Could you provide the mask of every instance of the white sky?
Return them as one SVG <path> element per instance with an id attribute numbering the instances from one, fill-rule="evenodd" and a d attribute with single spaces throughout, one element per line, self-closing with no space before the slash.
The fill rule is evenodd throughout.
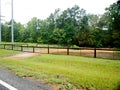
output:
<path id="1" fill-rule="evenodd" d="M 40 19 L 44 19 L 48 17 L 49 15 L 55 11 L 55 9 L 60 8 L 62 10 L 64 10 L 75 5 L 79 5 L 79 7 L 85 9 L 87 13 L 99 14 L 103 14 L 105 11 L 104 9 L 107 7 L 109 7 L 109 5 L 114 3 L 115 2 L 117 1 L 115 0 L 13 0 L 14 2 L 14 20 L 18 22 L 21 22 L 23 24 L 27 23 L 32 17 L 36 17 Z M 7 21 L 11 19 L 11 0 L 1 0 L 2 5 L 0 6 L 2 7 L 1 10 L 3 16 L 6 16 L 2 19 L 5 19 Z"/>

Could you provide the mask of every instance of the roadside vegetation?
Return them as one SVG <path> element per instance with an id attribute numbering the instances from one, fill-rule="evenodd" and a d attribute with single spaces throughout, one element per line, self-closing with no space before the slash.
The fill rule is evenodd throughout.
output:
<path id="1" fill-rule="evenodd" d="M 0 61 L 0 66 L 1 66 L 10 70 L 14 71 L 18 76 L 23 77 L 32 77 L 32 78 L 41 80 L 46 83 L 55 86 L 56 89 L 54 90 L 64 90 L 62 89 L 71 90 L 76 90 L 82 88 L 80 89 L 91 90 L 119 90 L 120 88 L 120 61 L 118 60 L 97 59 L 91 58 L 81 57 L 75 56 L 57 55 L 49 55 L 44 54 L 37 56 L 20 60 L 5 59 L 1 58 Z M 1 49 L 0 52 L 1 54 L 4 50 L 1 53 Z"/>
<path id="2" fill-rule="evenodd" d="M 106 7 L 106 12 L 102 15 L 89 14 L 83 9 L 76 5 L 63 11 L 59 10 L 61 9 L 56 9 L 55 12 L 51 13 L 49 17 L 43 20 L 34 17 L 25 25 L 23 25 L 14 21 L 14 41 L 19 43 L 15 44 L 20 44 L 20 42 L 25 42 L 21 44 L 29 43 L 29 45 L 33 46 L 38 45 L 47 46 L 51 43 L 54 47 L 58 45 L 65 47 L 86 47 L 109 48 L 114 48 L 115 50 L 119 50 L 120 46 L 120 23 L 119 25 L 120 20 L 119 9 L 116 3 L 114 3 L 107 8 Z M 42 81 L 45 83 L 55 86 L 55 90 L 80 90 L 120 90 L 120 60 L 113 60 L 93 58 L 81 57 L 75 56 L 59 55 L 43 54 L 30 58 L 25 58 L 20 60 L 7 58 L 2 58 L 22 52 L 7 50 L 0 49 L 0 68 L 5 68 L 10 70 L 16 73 L 18 76 L 23 77 L 28 77 Z M 11 21 L 1 24 L 2 29 L 1 31 L 2 43 L 9 42 L 11 41 L 11 28 L 7 26 L 10 25 Z"/>

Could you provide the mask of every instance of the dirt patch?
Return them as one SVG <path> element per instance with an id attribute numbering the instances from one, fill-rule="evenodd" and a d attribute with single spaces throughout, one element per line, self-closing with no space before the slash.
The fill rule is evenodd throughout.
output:
<path id="1" fill-rule="evenodd" d="M 7 57 L 4 58 L 14 59 L 18 59 L 16 60 L 21 59 L 33 57 L 41 54 L 37 53 L 31 53 L 25 52 L 27 53 L 23 53 L 14 55 Z"/>

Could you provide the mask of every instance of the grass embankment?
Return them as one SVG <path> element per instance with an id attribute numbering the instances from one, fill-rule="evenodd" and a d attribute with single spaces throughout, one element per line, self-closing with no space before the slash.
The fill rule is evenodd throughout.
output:
<path id="1" fill-rule="evenodd" d="M 0 59 L 0 63 L 2 66 L 7 68 L 13 71 L 20 76 L 25 77 L 33 77 L 38 79 L 42 79 L 43 81 L 47 83 L 58 84 L 58 90 L 62 90 L 62 88 L 65 88 L 71 90 L 76 90 L 75 87 L 79 88 L 83 88 L 89 90 L 119 90 L 120 88 L 120 61 L 118 60 L 112 61 L 114 60 L 98 59 L 90 58 L 74 56 L 56 55 L 41 55 L 36 57 L 20 60 L 16 60 Z"/>

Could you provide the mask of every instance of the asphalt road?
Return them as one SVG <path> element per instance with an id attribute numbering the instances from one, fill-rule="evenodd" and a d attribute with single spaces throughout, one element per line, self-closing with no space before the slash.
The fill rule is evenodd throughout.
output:
<path id="1" fill-rule="evenodd" d="M 0 83 L 0 90 L 10 90 L 8 89 L 2 85 Z"/>
<path id="2" fill-rule="evenodd" d="M 18 90 L 52 90 L 54 89 L 50 87 L 41 83 L 30 79 L 17 77 L 15 74 L 9 71 L 4 69 L 0 69 L 0 80 L 3 81 L 12 86 Z M 0 84 L 0 90 L 10 90 L 4 86 L 5 85 Z"/>

